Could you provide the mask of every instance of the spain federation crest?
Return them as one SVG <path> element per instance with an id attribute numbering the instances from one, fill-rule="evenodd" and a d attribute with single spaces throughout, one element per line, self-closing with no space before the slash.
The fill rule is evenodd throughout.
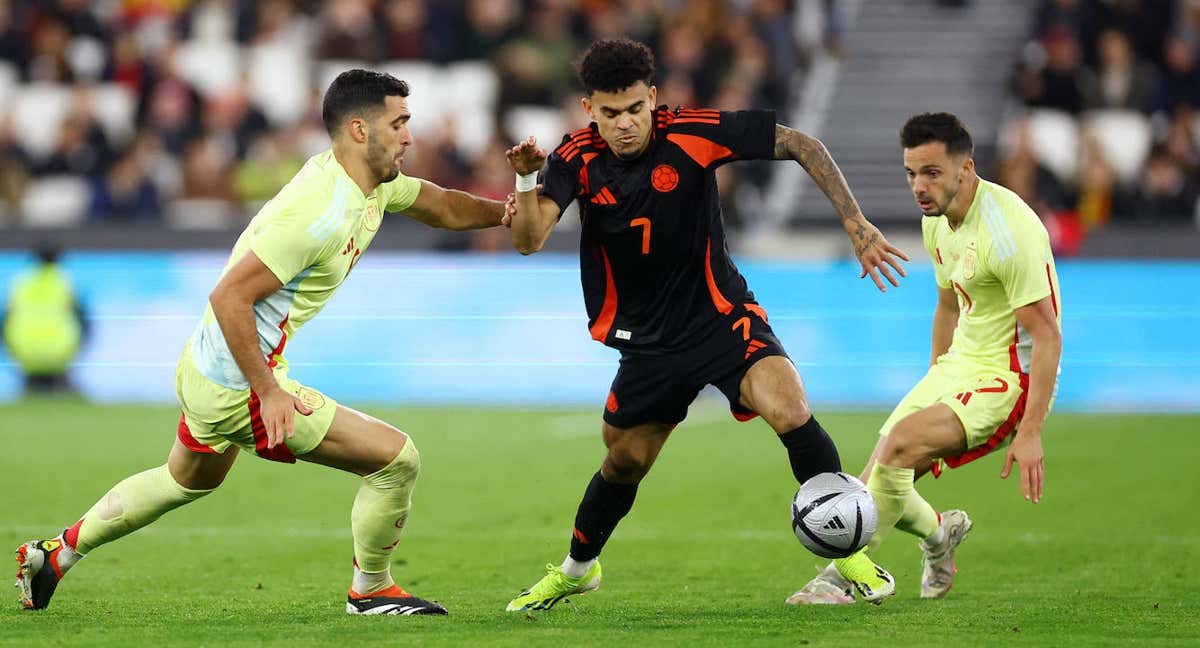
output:
<path id="1" fill-rule="evenodd" d="M 363 222 L 365 228 L 369 231 L 377 231 L 380 227 L 382 218 L 380 210 L 377 204 L 373 201 L 368 201 L 364 209 Z"/>
<path id="2" fill-rule="evenodd" d="M 968 281 L 974 278 L 976 270 L 977 260 L 977 256 L 974 242 L 969 242 L 964 255 L 962 267 L 963 267 L 963 278 Z"/>

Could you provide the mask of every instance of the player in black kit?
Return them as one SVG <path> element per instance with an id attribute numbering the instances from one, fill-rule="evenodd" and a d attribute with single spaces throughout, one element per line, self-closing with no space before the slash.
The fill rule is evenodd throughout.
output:
<path id="1" fill-rule="evenodd" d="M 703 387 L 712 383 L 728 398 L 733 415 L 741 421 L 761 415 L 785 445 L 796 481 L 841 468 L 837 448 L 809 410 L 802 381 L 728 253 L 714 169 L 738 159 L 796 159 L 837 208 L 863 269 L 885 291 L 880 275 L 899 285 L 888 266 L 905 275 L 898 259 L 908 260 L 862 214 L 839 169 L 819 140 L 776 123 L 774 110 L 723 111 L 655 108 L 654 59 L 647 46 L 628 40 L 605 40 L 591 44 L 578 68 L 586 95 L 581 102 L 594 123 L 567 136 L 549 157 L 531 137 L 506 152 L 518 179 L 510 231 L 515 246 L 523 255 L 538 251 L 570 201 L 578 200 L 582 222 L 580 265 L 590 332 L 595 340 L 621 351 L 620 366 L 606 402 L 602 434 L 608 450 L 602 466 L 589 483 L 577 512 L 569 553 L 561 566 L 550 566 L 544 578 L 508 603 L 508 611 L 551 609 L 562 598 L 598 588 L 602 572 L 597 557 L 621 518 L 631 509 L 640 480 L 647 474 L 670 433 Z M 869 570 L 843 575 L 876 601 L 895 591 L 890 574 L 872 564 Z M 536 173 L 545 165 L 542 190 L 536 192 Z"/>

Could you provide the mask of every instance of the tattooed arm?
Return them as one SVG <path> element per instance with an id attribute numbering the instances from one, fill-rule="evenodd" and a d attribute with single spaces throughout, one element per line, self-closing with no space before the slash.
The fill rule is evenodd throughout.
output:
<path id="1" fill-rule="evenodd" d="M 842 173 L 822 142 L 813 136 L 782 125 L 776 125 L 774 158 L 778 160 L 792 159 L 798 162 L 812 178 L 834 207 L 841 218 L 843 226 L 849 237 L 855 253 L 862 266 L 861 278 L 869 274 L 880 291 L 886 291 L 880 273 L 894 286 L 899 286 L 899 281 L 892 275 L 889 265 L 902 277 L 907 275 L 897 258 L 907 261 L 908 257 L 902 251 L 888 243 L 885 237 L 862 213 Z"/>

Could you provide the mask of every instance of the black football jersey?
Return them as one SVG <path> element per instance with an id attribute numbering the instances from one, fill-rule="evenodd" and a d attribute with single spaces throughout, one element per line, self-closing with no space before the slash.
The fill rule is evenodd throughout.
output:
<path id="1" fill-rule="evenodd" d="M 579 202 L 582 227 L 580 246 L 581 279 L 592 338 L 626 352 L 667 353 L 694 345 L 717 323 L 719 316 L 754 298 L 728 253 L 714 170 L 723 164 L 740 159 L 773 158 L 776 122 L 773 110 L 736 111 L 672 109 L 660 105 L 653 115 L 654 130 L 648 148 L 637 158 L 623 161 L 609 150 L 595 124 L 567 135 L 548 159 L 541 190 L 564 210 L 573 199 Z"/>

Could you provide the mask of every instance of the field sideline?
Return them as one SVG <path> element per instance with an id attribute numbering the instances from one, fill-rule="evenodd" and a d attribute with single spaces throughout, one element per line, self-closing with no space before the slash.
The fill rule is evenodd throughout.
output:
<path id="1" fill-rule="evenodd" d="M 575 505 L 602 456 L 598 410 L 366 409 L 412 433 L 422 454 L 423 471 L 393 572 L 402 586 L 447 605 L 452 616 L 439 618 L 358 618 L 343 613 L 351 556 L 349 513 L 357 479 L 311 465 L 283 466 L 243 455 L 222 490 L 89 557 L 64 581 L 48 611 L 21 613 L 14 588 L 0 610 L 0 645 L 290 645 L 385 643 L 409 645 L 774 645 L 1195 645 L 1200 639 L 1200 525 L 1192 507 L 1200 486 L 1195 470 L 1200 415 L 1053 415 L 1046 428 L 1046 495 L 1037 507 L 1022 501 L 1017 480 L 999 481 L 1000 457 L 993 456 L 921 486 L 936 508 L 967 508 L 977 525 L 960 553 L 957 587 L 943 602 L 918 599 L 920 561 L 914 538 L 895 532 L 876 557 L 898 577 L 899 594 L 882 607 L 796 608 L 782 603 L 822 563 L 803 551 L 788 527 L 788 500 L 795 489 L 783 449 L 763 423 L 737 424 L 712 406 L 702 406 L 677 430 L 603 557 L 605 579 L 602 589 L 534 617 L 502 612 L 506 601 L 565 553 Z M 0 543 L 8 552 L 22 541 L 59 532 L 118 479 L 163 462 L 178 415 L 171 407 L 101 407 L 57 400 L 1 406 Z M 848 470 L 857 473 L 873 444 L 882 414 L 819 415 L 838 443 Z"/>

